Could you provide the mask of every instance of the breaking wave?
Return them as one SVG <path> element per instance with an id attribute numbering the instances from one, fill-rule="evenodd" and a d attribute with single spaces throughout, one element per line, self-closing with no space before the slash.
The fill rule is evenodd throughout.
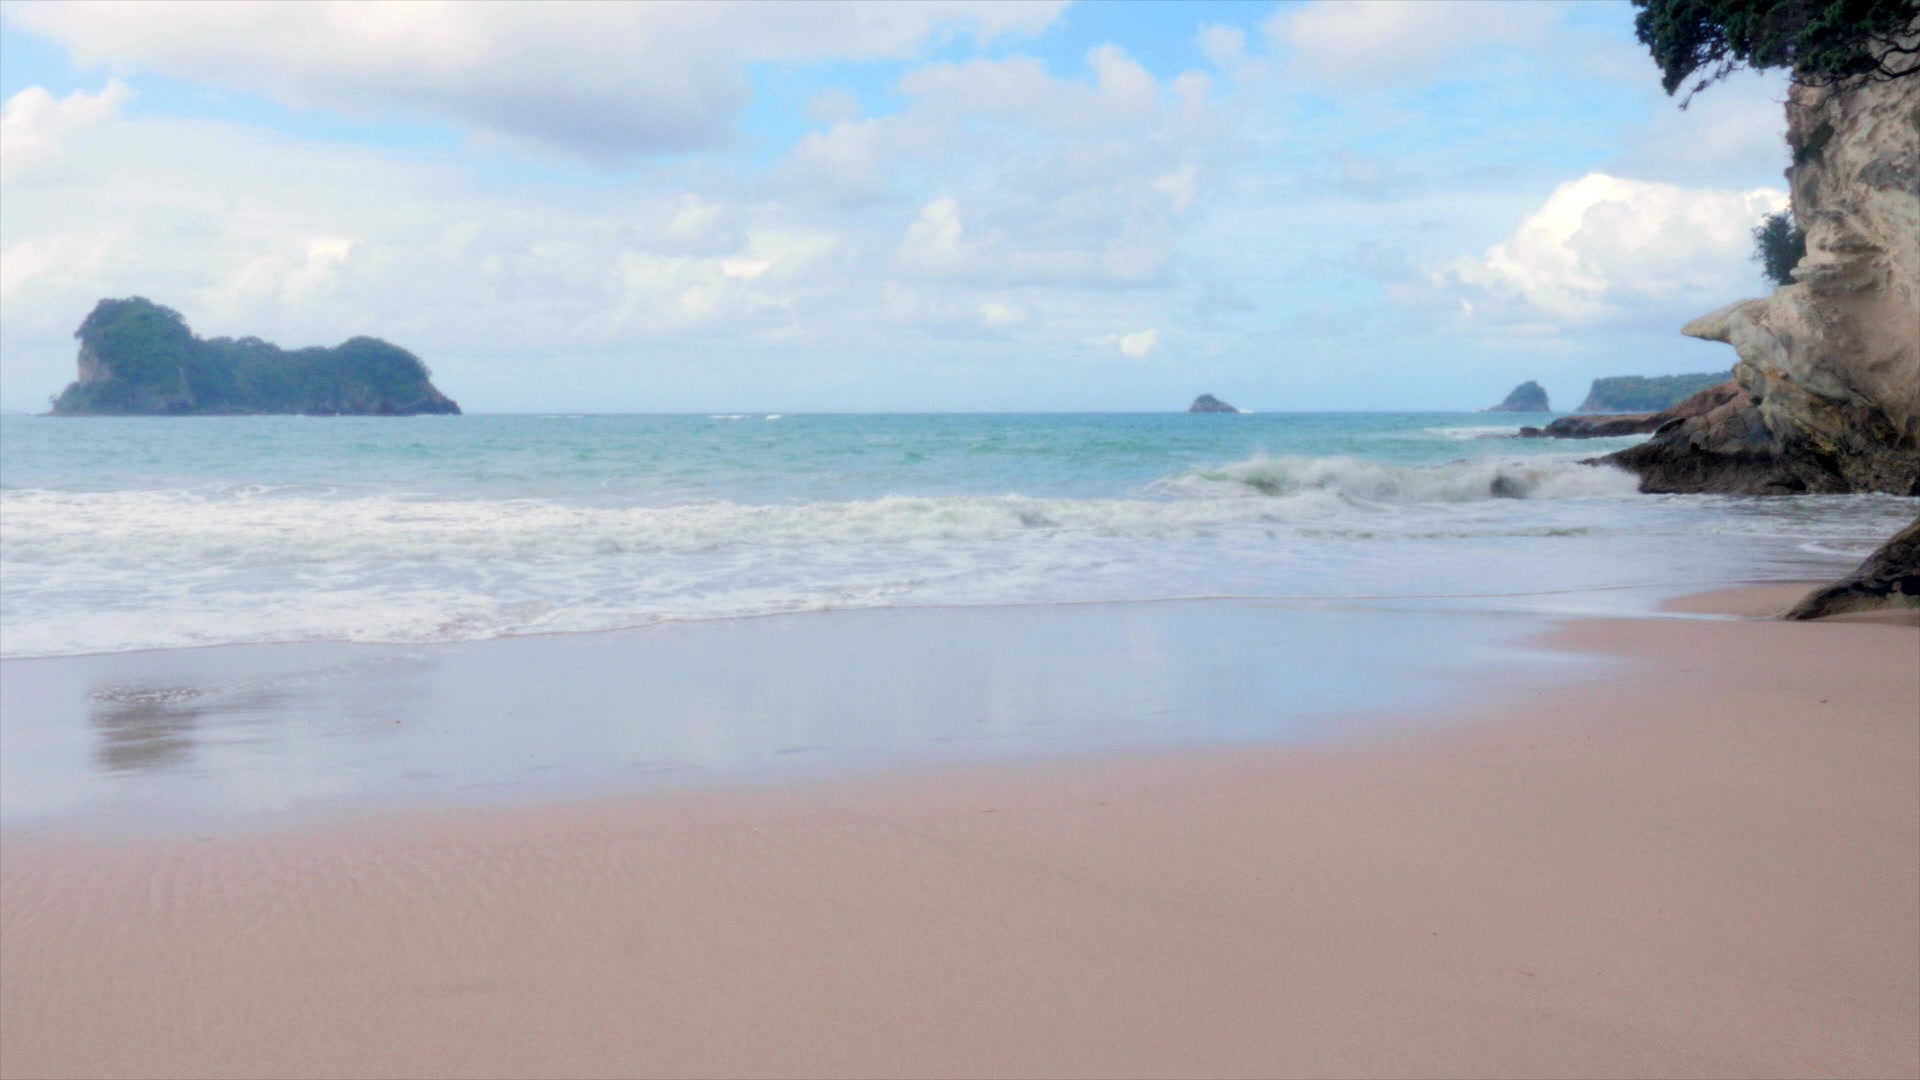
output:
<path id="1" fill-rule="evenodd" d="M 1637 491 L 1637 479 L 1620 469 L 1582 465 L 1574 461 L 1536 458 L 1519 460 L 1479 459 L 1415 468 L 1342 457 L 1318 458 L 1258 457 L 1218 468 L 1196 471 L 1160 485 L 1170 492 L 1200 495 L 1243 490 L 1247 493 L 1283 497 L 1323 491 L 1356 503 L 1474 502 L 1495 498 L 1563 498 L 1630 495 Z"/>

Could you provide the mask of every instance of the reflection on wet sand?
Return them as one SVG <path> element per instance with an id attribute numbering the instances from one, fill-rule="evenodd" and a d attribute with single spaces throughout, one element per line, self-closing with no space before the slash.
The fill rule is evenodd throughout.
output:
<path id="1" fill-rule="evenodd" d="M 183 766 L 191 760 L 195 744 L 193 733 L 204 710 L 195 704 L 203 695 L 203 691 L 190 687 L 112 688 L 90 694 L 90 724 L 99 738 L 93 754 L 95 762 L 107 772 L 158 771 Z"/>
<path id="2" fill-rule="evenodd" d="M 1559 663 L 1510 645 L 1537 620 L 1462 611 L 1407 611 L 1364 607 L 1298 609 L 1252 600 L 1160 604 L 867 611 L 665 626 L 614 634 L 560 635 L 415 647 L 301 643 L 9 661 L 0 666 L 0 823 L 94 815 L 146 824 L 181 815 L 277 814 L 369 803 L 517 798 L 563 791 L 631 789 L 880 766 L 1227 742 L 1313 741 L 1342 735 L 1360 715 L 1464 692 L 1482 667 Z M 1390 680 L 1371 676 L 1377 656 L 1409 657 Z"/>
<path id="3" fill-rule="evenodd" d="M 203 718 L 211 712 L 228 713 L 234 720 L 252 714 L 255 718 L 268 712 L 286 695 L 262 690 L 214 696 L 204 689 L 191 686 L 149 687 L 119 687 L 97 690 L 89 695 L 89 722 L 98 739 L 92 757 L 102 771 L 113 774 L 162 772 L 183 769 L 192 762 L 198 742 L 195 734 Z"/>

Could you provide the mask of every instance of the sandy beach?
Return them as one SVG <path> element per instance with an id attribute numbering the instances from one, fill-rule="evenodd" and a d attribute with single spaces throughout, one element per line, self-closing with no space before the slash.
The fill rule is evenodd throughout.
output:
<path id="1" fill-rule="evenodd" d="M 301 826 L 124 833 L 10 829 L 0 868 L 0 1076 L 197 1076 L 1057 1075 L 1916 1076 L 1920 1057 L 1920 621 L 1873 615 L 1812 625 L 1725 618 L 1588 618 L 1557 621 L 1536 646 L 1613 659 L 1553 678 L 1488 679 L 1474 704 L 1341 740 L 1100 753 L 682 791 L 405 811 L 377 808 Z M 1758 615 L 1786 604 L 1799 588 L 1767 585 L 1690 598 L 1676 613 Z"/>

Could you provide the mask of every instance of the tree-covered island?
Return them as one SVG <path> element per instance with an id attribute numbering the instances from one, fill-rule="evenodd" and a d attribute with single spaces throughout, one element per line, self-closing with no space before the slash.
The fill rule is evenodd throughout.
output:
<path id="1" fill-rule="evenodd" d="M 427 366 L 410 352 L 376 338 L 355 337 L 334 348 L 311 347 L 288 351 L 254 337 L 201 339 L 178 312 L 140 297 L 101 300 L 74 334 L 79 341 L 78 379 L 51 402 L 54 415 L 241 415 L 245 414 L 376 415 L 460 414 L 459 406 L 433 386 Z"/>

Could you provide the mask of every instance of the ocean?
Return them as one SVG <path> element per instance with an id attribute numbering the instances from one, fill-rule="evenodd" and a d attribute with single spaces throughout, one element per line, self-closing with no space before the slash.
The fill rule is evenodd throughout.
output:
<path id="1" fill-rule="evenodd" d="M 1383 598 L 1540 611 L 1601 611 L 1620 598 L 1731 582 L 1827 576 L 1857 559 L 1914 515 L 1916 500 L 1877 496 L 1770 498 L 1638 495 L 1630 475 L 1578 463 L 1635 440 L 1568 442 L 1507 438 L 1538 416 L 1468 414 L 754 415 L 489 415 L 419 418 L 0 418 L 0 657 L 19 658 L 276 641 L 419 643 L 582 632 L 831 609 L 1048 604 L 1223 597 L 1292 600 Z"/>

